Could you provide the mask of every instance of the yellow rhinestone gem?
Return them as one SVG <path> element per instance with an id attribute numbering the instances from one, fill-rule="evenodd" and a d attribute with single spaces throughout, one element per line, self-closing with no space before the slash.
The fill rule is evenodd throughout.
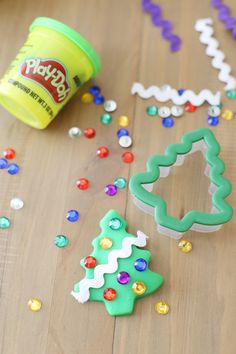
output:
<path id="1" fill-rule="evenodd" d="M 122 127 L 127 127 L 129 123 L 129 118 L 126 116 L 120 116 L 118 119 L 118 124 Z"/>
<path id="2" fill-rule="evenodd" d="M 146 287 L 144 283 L 139 281 L 137 281 L 133 283 L 132 288 L 133 292 L 138 295 L 141 295 L 145 293 L 146 289 Z"/>
<path id="3" fill-rule="evenodd" d="M 226 120 L 232 120 L 233 118 L 233 113 L 232 111 L 228 109 L 224 109 L 222 112 L 220 117 Z"/>
<path id="4" fill-rule="evenodd" d="M 168 314 L 169 310 L 169 305 L 164 301 L 160 301 L 155 304 L 155 308 L 156 312 L 162 315 L 164 315 Z"/>
<path id="5" fill-rule="evenodd" d="M 178 244 L 179 249 L 184 253 L 187 253 L 191 251 L 192 249 L 192 243 L 190 241 L 186 240 L 181 240 Z"/>
<path id="6" fill-rule="evenodd" d="M 93 95 L 89 93 L 84 93 L 81 98 L 81 101 L 84 103 L 89 103 L 93 102 Z"/>
<path id="7" fill-rule="evenodd" d="M 113 243 L 111 238 L 105 237 L 101 239 L 100 243 L 100 247 L 104 249 L 109 249 L 111 248 Z"/>
<path id="8" fill-rule="evenodd" d="M 31 311 L 36 312 L 40 310 L 42 306 L 42 303 L 40 299 L 36 298 L 31 298 L 28 302 L 28 306 Z"/>

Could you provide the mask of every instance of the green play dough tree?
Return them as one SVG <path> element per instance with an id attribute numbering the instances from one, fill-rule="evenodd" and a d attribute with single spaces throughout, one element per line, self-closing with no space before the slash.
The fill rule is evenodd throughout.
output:
<path id="1" fill-rule="evenodd" d="M 128 315 L 132 313 L 135 299 L 147 296 L 159 288 L 163 282 L 162 276 L 156 273 L 151 271 L 148 267 L 151 257 L 150 252 L 139 248 L 145 246 L 147 237 L 142 232 L 138 232 L 137 236 L 127 233 L 126 229 L 127 225 L 126 221 L 114 210 L 110 210 L 100 222 L 101 232 L 93 241 L 92 244 L 94 249 L 91 255 L 81 260 L 81 266 L 86 270 L 86 275 L 84 279 L 75 285 L 72 294 L 78 301 L 83 303 L 88 300 L 104 302 L 107 310 L 110 315 L 115 316 Z M 98 281 L 95 286 L 94 280 Z"/>

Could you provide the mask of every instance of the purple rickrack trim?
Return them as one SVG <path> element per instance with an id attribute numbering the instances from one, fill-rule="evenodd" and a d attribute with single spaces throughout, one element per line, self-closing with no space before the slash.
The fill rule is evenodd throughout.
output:
<path id="1" fill-rule="evenodd" d="M 151 20 L 154 26 L 161 27 L 162 29 L 162 37 L 166 40 L 170 42 L 170 49 L 172 52 L 176 52 L 180 50 L 181 45 L 182 41 L 180 37 L 172 33 L 173 27 L 172 23 L 170 21 L 163 19 L 162 14 L 162 9 L 160 5 L 155 4 L 150 1 L 152 0 L 142 0 L 142 7 L 144 11 L 149 12 L 151 16 Z"/>
<path id="2" fill-rule="evenodd" d="M 234 39 L 236 39 L 236 17 L 230 16 L 230 9 L 227 5 L 223 4 L 222 0 L 211 0 L 211 5 L 218 10 L 218 16 L 219 20 L 223 22 L 225 26 L 225 28 L 230 30 Z"/>

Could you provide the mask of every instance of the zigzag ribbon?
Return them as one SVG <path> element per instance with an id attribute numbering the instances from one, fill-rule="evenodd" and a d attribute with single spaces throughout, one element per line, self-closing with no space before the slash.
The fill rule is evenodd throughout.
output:
<path id="1" fill-rule="evenodd" d="M 89 290 L 91 288 L 101 288 L 104 284 L 105 280 L 104 279 L 104 274 L 110 274 L 116 272 L 118 268 L 118 263 L 117 258 L 128 258 L 132 253 L 132 245 L 139 246 L 137 247 L 142 247 L 146 246 L 146 239 L 148 238 L 142 231 L 137 231 L 137 237 L 127 237 L 123 239 L 122 244 L 122 248 L 119 250 L 114 250 L 109 253 L 108 258 L 108 263 L 99 265 L 95 267 L 94 272 L 94 277 L 91 279 L 83 278 L 79 283 L 79 287 L 80 291 L 78 293 L 73 291 L 70 293 L 75 297 L 78 302 L 83 303 L 89 300 L 90 295 Z"/>
<path id="2" fill-rule="evenodd" d="M 147 99 L 153 97 L 160 102 L 165 102 L 171 99 L 173 103 L 179 105 L 186 104 L 184 103 L 189 102 L 195 106 L 200 106 L 206 101 L 211 105 L 216 105 L 220 104 L 221 95 L 220 91 L 214 94 L 210 91 L 206 89 L 202 90 L 199 94 L 195 94 L 193 91 L 189 90 L 184 91 L 183 95 L 179 95 L 178 91 L 174 89 L 170 88 L 163 89 L 156 86 L 150 86 L 149 88 L 145 89 L 141 83 L 133 83 L 131 90 L 131 94 L 138 94 L 140 98 Z"/>
<path id="3" fill-rule="evenodd" d="M 219 69 L 218 79 L 223 82 L 226 83 L 225 90 L 230 90 L 236 88 L 236 79 L 230 74 L 232 69 L 228 64 L 224 62 L 225 56 L 222 51 L 218 49 L 219 43 L 213 36 L 214 31 L 212 27 L 213 23 L 212 19 L 209 18 L 205 19 L 201 19 L 196 22 L 195 29 L 196 31 L 201 32 L 200 38 L 200 42 L 207 45 L 206 52 L 207 56 L 213 57 L 212 62 L 212 66 L 217 69 Z"/>
<path id="4" fill-rule="evenodd" d="M 233 38 L 236 39 L 236 17 L 231 16 L 230 13 L 230 7 L 225 4 L 223 4 L 222 0 L 212 0 L 211 3 L 212 7 L 216 8 L 218 11 L 218 19 L 224 23 L 226 29 L 231 31 Z"/>

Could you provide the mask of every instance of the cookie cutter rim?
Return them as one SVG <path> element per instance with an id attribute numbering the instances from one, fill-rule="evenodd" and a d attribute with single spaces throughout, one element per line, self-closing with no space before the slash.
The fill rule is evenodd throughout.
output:
<path id="1" fill-rule="evenodd" d="M 232 208 L 224 199 L 231 193 L 232 187 L 230 181 L 223 176 L 225 169 L 224 163 L 218 156 L 220 150 L 220 146 L 216 140 L 214 135 L 210 129 L 204 128 L 187 133 L 183 136 L 180 143 L 168 145 L 164 155 L 155 155 L 149 158 L 147 162 L 147 171 L 143 173 L 138 173 L 132 176 L 129 185 L 130 190 L 134 197 L 134 203 L 142 210 L 153 215 L 157 224 L 157 230 L 161 233 L 177 239 L 181 238 L 184 232 L 191 230 L 202 232 L 211 232 L 219 230 L 223 224 L 231 219 L 233 212 Z M 210 181 L 209 192 L 212 196 L 212 208 L 210 213 L 201 212 L 194 210 L 187 212 L 181 220 L 167 214 L 167 204 L 164 199 L 151 193 L 154 183 L 160 178 L 167 177 L 171 169 L 174 165 L 179 166 L 183 164 L 185 157 L 196 151 L 201 151 L 207 164 L 205 171 L 205 175 L 209 177 Z"/>

